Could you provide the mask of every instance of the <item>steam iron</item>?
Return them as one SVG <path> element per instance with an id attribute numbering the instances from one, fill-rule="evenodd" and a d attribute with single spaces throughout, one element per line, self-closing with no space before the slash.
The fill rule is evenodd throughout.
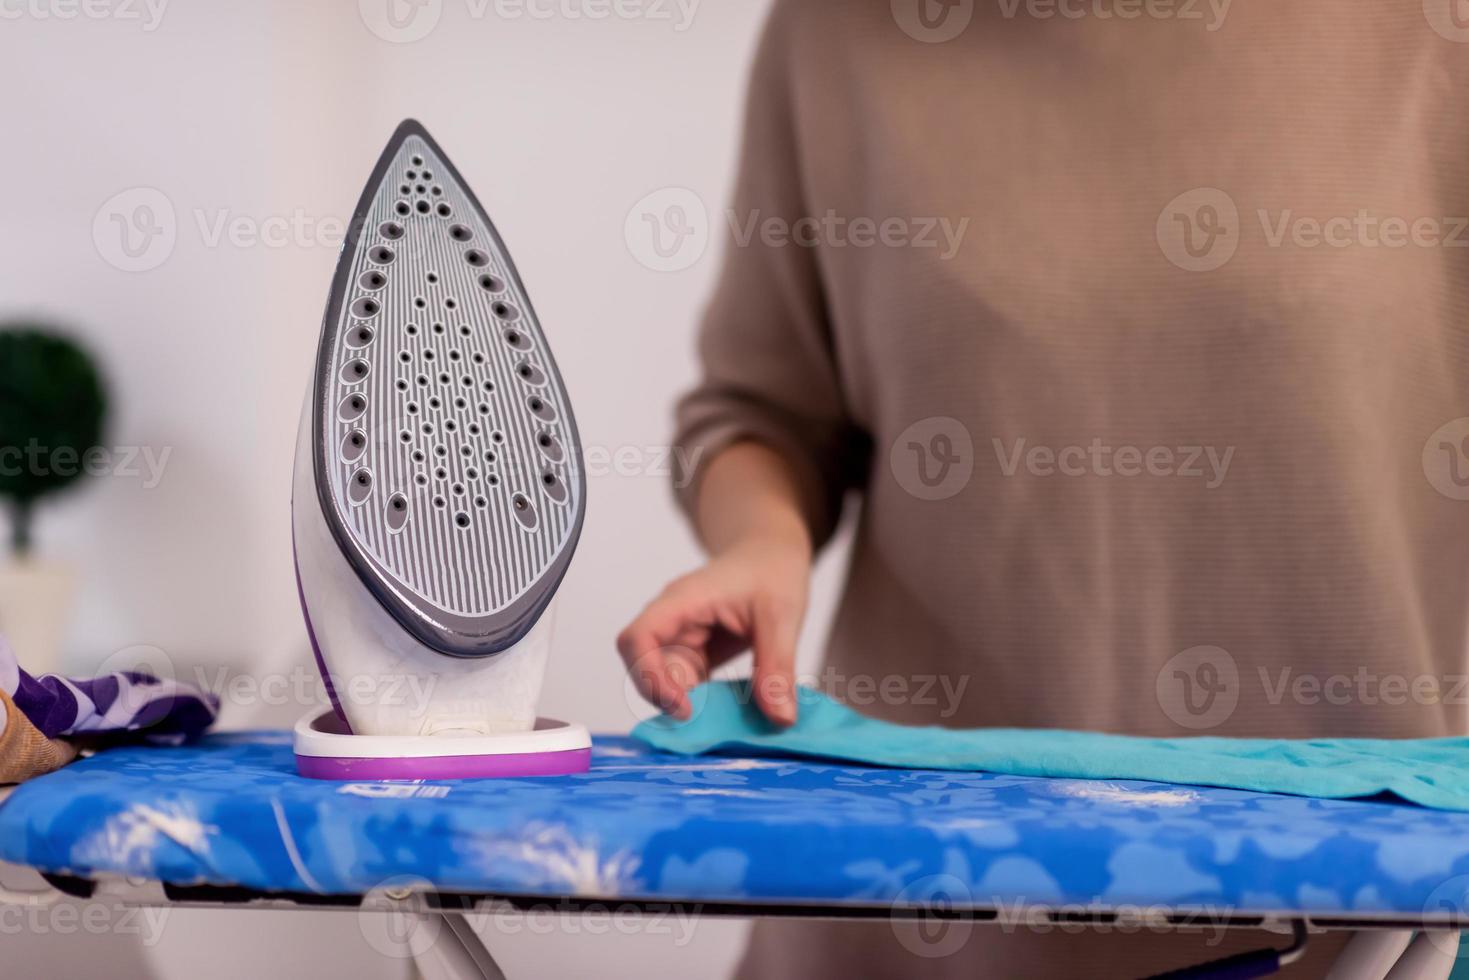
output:
<path id="1" fill-rule="evenodd" d="M 523 284 L 493 224 L 447 156 L 418 122 L 409 119 L 396 129 L 356 207 L 336 268 L 298 438 L 293 495 L 296 570 L 303 614 L 333 708 L 303 717 L 293 737 L 298 771 L 310 778 L 353 780 L 518 777 L 585 772 L 590 764 L 590 737 L 583 727 L 536 717 L 552 637 L 555 594 L 572 558 L 584 520 L 586 486 L 578 435 L 569 398 Z"/>

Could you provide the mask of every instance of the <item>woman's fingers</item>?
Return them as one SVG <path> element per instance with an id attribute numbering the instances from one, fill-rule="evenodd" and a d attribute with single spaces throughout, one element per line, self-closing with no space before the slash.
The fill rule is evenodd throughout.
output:
<path id="1" fill-rule="evenodd" d="M 667 600 L 657 600 L 618 636 L 617 645 L 628 671 L 639 691 L 647 700 L 675 718 L 686 719 L 692 715 L 685 682 L 689 674 L 688 663 L 681 654 L 677 664 L 671 662 L 664 649 L 669 640 L 679 632 L 681 616 Z"/>
<path id="2" fill-rule="evenodd" d="M 796 652 L 801 616 L 799 608 L 777 601 L 756 599 L 753 610 L 755 663 L 753 681 L 756 704 L 769 720 L 780 726 L 795 724 L 798 712 L 794 676 Z"/>
<path id="3" fill-rule="evenodd" d="M 688 691 L 707 680 L 711 670 L 751 646 L 755 661 L 753 687 L 756 706 L 771 722 L 785 727 L 796 722 L 798 711 L 794 676 L 797 643 L 805 604 L 799 588 L 784 589 L 770 582 L 755 587 L 762 574 L 740 575 L 733 586 L 726 579 L 729 568 L 712 567 L 674 582 L 629 625 L 618 638 L 617 647 L 641 695 L 675 718 L 688 719 L 693 714 Z"/>

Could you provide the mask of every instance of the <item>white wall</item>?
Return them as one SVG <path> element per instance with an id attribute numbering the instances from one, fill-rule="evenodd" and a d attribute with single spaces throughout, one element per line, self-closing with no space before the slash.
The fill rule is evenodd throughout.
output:
<path id="1" fill-rule="evenodd" d="M 665 445 L 673 396 L 693 379 L 692 331 L 718 263 L 713 251 L 684 272 L 654 272 L 640 263 L 623 235 L 628 211 L 650 191 L 689 188 L 713 211 L 721 207 L 731 181 L 745 71 L 766 3 L 749 0 L 684 0 L 666 5 L 676 20 L 569 17 L 608 5 L 578 0 L 529 3 L 552 17 L 514 16 L 525 4 L 474 0 L 391 1 L 436 23 L 423 39 L 397 44 L 369 31 L 389 0 L 155 1 L 101 9 L 108 17 L 62 19 L 67 0 L 0 3 L 0 79 L 6 94 L 0 176 L 7 200 L 0 246 L 0 314 L 34 312 L 70 322 L 103 359 L 117 406 L 110 442 L 171 452 L 161 485 L 145 490 L 137 478 L 105 478 L 42 514 L 41 550 L 76 567 L 83 583 L 69 628 L 69 669 L 88 672 L 115 651 L 141 644 L 162 649 L 182 672 L 216 664 L 259 676 L 309 662 L 293 591 L 287 507 L 296 419 L 335 255 L 331 223 L 345 220 L 382 145 L 401 117 L 416 116 L 430 128 L 478 192 L 512 248 L 572 392 L 586 445 L 600 451 Z M 611 639 L 665 579 L 698 560 L 661 476 L 593 475 L 584 541 L 564 588 L 558 650 L 542 709 L 608 731 L 625 731 L 634 720 Z M 650 936 L 495 940 L 513 974 L 661 976 L 718 975 L 734 958 L 741 927 L 705 922 L 687 947 Z M 211 975 L 246 977 L 273 969 L 268 949 L 305 949 L 316 932 L 263 916 L 243 927 L 215 914 L 179 915 L 151 959 L 161 976 L 191 976 L 207 942 Z M 165 261 L 147 272 L 119 271 L 115 248 L 94 242 L 93 221 L 112 196 L 152 187 L 173 207 L 177 238 Z M 231 704 L 229 724 L 290 724 L 303 705 Z M 248 231 L 295 225 L 279 247 L 210 240 L 221 218 Z M 353 950 L 356 976 L 395 976 L 401 965 Z M 357 930 L 335 923 L 309 953 L 349 944 Z M 816 622 L 828 617 L 836 569 L 827 567 L 818 591 Z M 820 627 L 808 631 L 804 662 L 811 662 Z M 45 963 L 44 945 L 30 950 L 27 962 Z"/>

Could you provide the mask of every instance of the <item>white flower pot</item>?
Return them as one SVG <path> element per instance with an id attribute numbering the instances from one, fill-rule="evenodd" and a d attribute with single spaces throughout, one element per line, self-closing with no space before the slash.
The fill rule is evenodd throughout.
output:
<path id="1" fill-rule="evenodd" d="M 73 570 L 65 565 L 28 560 L 0 565 L 0 630 L 17 656 L 21 667 L 33 675 L 61 672 L 63 645 L 76 581 Z"/>

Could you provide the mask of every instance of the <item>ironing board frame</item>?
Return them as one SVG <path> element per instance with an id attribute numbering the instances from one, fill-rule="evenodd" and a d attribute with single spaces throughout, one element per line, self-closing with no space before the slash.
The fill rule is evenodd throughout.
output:
<path id="1" fill-rule="evenodd" d="M 329 895 L 261 891 L 222 886 L 175 886 L 156 881 L 107 876 L 89 879 L 50 875 L 26 867 L 21 872 L 37 886 L 21 890 L 0 888 L 0 905 L 46 906 L 67 899 L 111 902 L 125 907 L 236 910 L 376 912 L 425 920 L 437 919 L 437 940 L 412 958 L 423 980 L 506 980 L 506 975 L 471 924 L 471 917 L 544 911 L 572 915 L 616 909 L 620 913 L 665 915 L 673 911 L 717 919 L 778 919 L 842 921 L 941 921 L 996 925 L 1004 921 L 994 908 L 893 908 L 889 905 L 720 903 L 562 897 L 464 894 L 412 891 L 372 895 Z M 1183 910 L 1158 916 L 1151 924 L 1157 927 L 1251 929 L 1280 934 L 1297 956 L 1313 934 L 1348 930 L 1357 933 L 1333 966 L 1333 980 L 1445 980 L 1452 968 L 1454 959 L 1443 951 L 1456 945 L 1441 936 L 1464 924 L 1409 916 L 1285 916 L 1271 913 L 1213 916 Z M 1049 910 L 1042 904 L 1019 909 L 1026 917 L 1041 916 L 1055 926 L 1110 925 L 1116 916 L 1104 909 L 1087 912 Z M 1201 965 L 1167 975 L 1180 978 L 1213 976 Z M 0 804 L 9 792 L 0 789 Z"/>

